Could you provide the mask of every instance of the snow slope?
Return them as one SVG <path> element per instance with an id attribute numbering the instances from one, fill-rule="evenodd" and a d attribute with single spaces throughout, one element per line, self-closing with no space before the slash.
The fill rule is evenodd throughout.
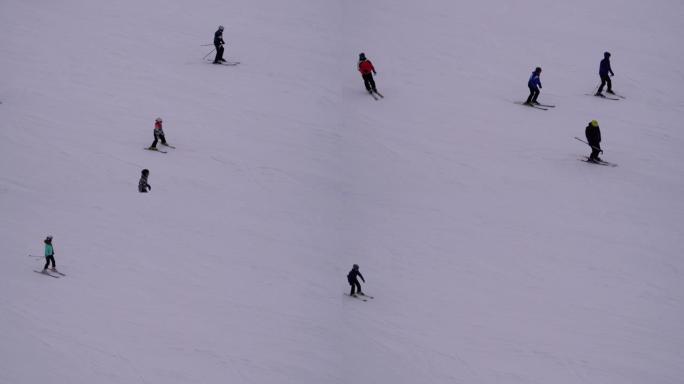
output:
<path id="1" fill-rule="evenodd" d="M 2 1 L 0 9 L 0 193 L 0 242 L 3 250 L 0 274 L 0 383 L 681 383 L 684 371 L 683 171 L 684 54 L 677 48 L 684 32 L 681 1 L 638 2 L 448 1 L 174 1 Z M 574 139 L 592 118 L 600 121 L 606 159 L 620 164 L 610 169 L 576 161 L 588 148 Z M 617 102 L 585 96 L 598 84 L 597 67 L 604 50 L 613 52 L 614 88 L 628 98 Z M 225 24 L 226 57 L 242 61 L 237 67 L 217 67 L 201 61 L 217 25 Z M 559 106 L 547 112 L 514 105 L 527 95 L 526 81 L 534 66 L 543 66 L 541 101 Z M 374 63 L 383 100 L 373 101 L 364 91 L 354 63 L 362 50 Z M 53 234 L 58 266 L 68 276 L 55 280 L 30 272 L 42 265 L 42 238 Z M 345 277 L 352 263 L 359 263 L 374 299 L 364 302 L 343 296 L 348 288 Z M 146 151 L 156 116 L 163 117 L 168 140 L 179 148 L 166 154 Z M 142 168 L 150 168 L 151 194 L 137 194 L 137 182 Z"/>

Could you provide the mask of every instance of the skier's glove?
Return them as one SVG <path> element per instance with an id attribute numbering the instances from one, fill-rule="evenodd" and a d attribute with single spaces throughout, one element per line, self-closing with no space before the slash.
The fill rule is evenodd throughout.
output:
<path id="1" fill-rule="evenodd" d="M 600 150 L 600 153 L 603 153 L 603 150 Z"/>

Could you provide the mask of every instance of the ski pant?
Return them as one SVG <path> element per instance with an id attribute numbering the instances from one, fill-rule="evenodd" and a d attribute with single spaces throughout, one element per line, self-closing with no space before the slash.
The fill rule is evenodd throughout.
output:
<path id="1" fill-rule="evenodd" d="M 150 147 L 151 148 L 155 148 L 158 142 L 158 140 L 161 140 L 161 143 L 165 145 L 167 144 L 164 134 L 156 134 L 155 132 L 154 139 L 154 140 Z"/>
<path id="2" fill-rule="evenodd" d="M 594 160 L 599 158 L 600 149 L 600 145 L 598 144 L 591 144 L 592 148 L 592 151 L 589 157 L 590 160 Z"/>
<path id="3" fill-rule="evenodd" d="M 607 84 L 607 90 L 608 92 L 612 92 L 612 85 L 610 77 L 607 75 L 603 76 L 602 74 L 601 79 L 601 84 L 598 90 L 598 93 L 601 93 L 603 91 L 603 87 Z"/>
<path id="4" fill-rule="evenodd" d="M 537 101 L 537 98 L 540 92 L 539 89 L 540 88 L 528 86 L 530 93 L 527 99 L 526 103 L 532 103 Z"/>
<path id="5" fill-rule="evenodd" d="M 369 92 L 373 91 L 377 91 L 375 83 L 373 77 L 372 73 L 367 73 L 369 74 L 362 74 L 362 79 L 363 77 L 365 87 Z"/>
<path id="6" fill-rule="evenodd" d="M 223 58 L 224 49 L 223 45 L 219 44 L 220 45 L 215 45 L 216 51 L 216 55 L 214 61 L 214 63 L 222 62 Z"/>
<path id="7" fill-rule="evenodd" d="M 48 255 L 50 256 L 45 256 L 46 260 L 46 265 L 45 263 L 44 269 L 47 269 L 51 262 L 53 270 L 55 268 L 56 268 L 55 260 L 53 255 Z"/>
<path id="8" fill-rule="evenodd" d="M 355 294 L 355 290 L 356 288 L 356 293 L 360 293 L 361 291 L 361 286 L 358 280 L 348 280 L 348 281 L 351 286 L 350 296 Z"/>

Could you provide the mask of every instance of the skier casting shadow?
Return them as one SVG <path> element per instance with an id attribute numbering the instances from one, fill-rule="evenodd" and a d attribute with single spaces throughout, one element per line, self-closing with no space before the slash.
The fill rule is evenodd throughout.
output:
<path id="1" fill-rule="evenodd" d="M 365 284 L 365 280 L 362 275 L 359 271 L 359 265 L 354 264 L 352 270 L 348 273 L 347 278 L 348 282 L 351 287 L 350 296 L 356 296 L 356 293 L 363 295 L 361 288 L 360 282 L 357 280 L 359 276 Z"/>
<path id="2" fill-rule="evenodd" d="M 608 85 L 606 92 L 610 94 L 615 94 L 612 89 L 612 84 L 610 76 L 614 76 L 610 63 L 610 59 L 611 55 L 609 52 L 604 52 L 604 59 L 600 63 L 599 73 L 601 81 L 601 84 L 596 92 L 595 96 L 604 97 L 602 93 L 604 86 Z"/>
<path id="3" fill-rule="evenodd" d="M 597 120 L 592 120 L 587 126 L 585 130 L 585 135 L 588 143 L 591 147 L 592 151 L 587 161 L 594 162 L 599 162 L 604 161 L 599 157 L 599 153 L 603 152 L 600 147 L 601 138 L 601 134 L 599 126 Z"/>
<path id="4" fill-rule="evenodd" d="M 47 236 L 44 241 L 45 245 L 45 256 L 46 262 L 42 272 L 47 274 L 47 270 L 50 264 L 52 265 L 51 271 L 56 271 L 56 265 L 54 257 L 54 249 L 52 243 L 52 236 Z"/>
<path id="5" fill-rule="evenodd" d="M 528 81 L 528 86 L 530 93 L 525 103 L 528 105 L 539 104 L 537 101 L 540 91 L 542 87 L 540 79 L 540 75 L 542 71 L 541 67 L 537 67 L 531 75 Z"/>

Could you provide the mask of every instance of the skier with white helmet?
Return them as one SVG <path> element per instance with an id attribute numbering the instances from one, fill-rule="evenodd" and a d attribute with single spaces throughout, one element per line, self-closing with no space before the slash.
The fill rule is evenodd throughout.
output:
<path id="1" fill-rule="evenodd" d="M 154 137 L 154 141 L 148 149 L 153 150 L 157 150 L 156 146 L 159 140 L 161 140 L 161 144 L 165 146 L 172 147 L 166 141 L 164 133 L 162 126 L 163 120 L 158 116 L 155 120 L 154 130 L 153 131 Z"/>

